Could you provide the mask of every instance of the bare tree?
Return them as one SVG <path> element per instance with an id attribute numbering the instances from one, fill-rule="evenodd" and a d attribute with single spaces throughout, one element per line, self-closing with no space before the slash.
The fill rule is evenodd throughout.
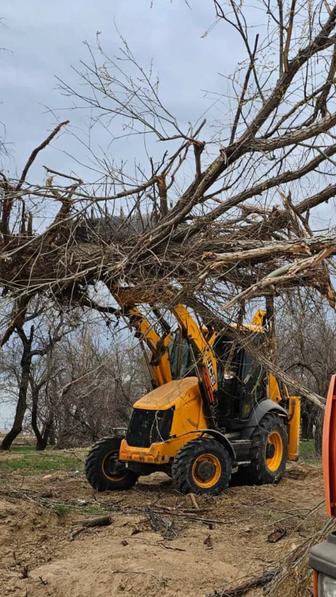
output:
<path id="1" fill-rule="evenodd" d="M 96 326 L 86 323 L 77 333 L 75 337 L 71 336 L 59 344 L 54 358 L 58 364 L 58 373 L 53 390 L 56 394 L 57 410 L 55 414 L 55 436 L 58 447 L 88 444 L 109 433 L 113 427 L 126 427 L 133 402 L 149 389 L 150 385 L 149 375 L 139 348 L 131 344 L 127 336 L 121 344 L 114 338 L 107 345 L 98 341 L 99 333 Z"/>
<path id="2" fill-rule="evenodd" d="M 32 391 L 32 426 L 37 438 L 37 449 L 42 449 L 48 438 L 48 432 L 44 432 L 43 437 L 39 432 L 37 424 L 37 402 L 39 393 L 41 388 L 46 382 L 43 378 L 38 384 L 33 381 L 32 370 L 34 366 L 34 359 L 36 367 L 36 359 L 42 359 L 50 353 L 55 345 L 67 331 L 62 318 L 55 323 L 48 322 L 49 326 L 46 329 L 47 322 L 43 318 L 38 320 L 46 307 L 37 303 L 32 313 L 25 313 L 25 320 L 22 326 L 17 324 L 16 329 L 17 335 L 21 342 L 22 350 L 19 368 L 15 373 L 17 378 L 18 390 L 15 415 L 12 427 L 5 436 L 1 444 L 1 450 L 8 450 L 17 436 L 21 433 L 26 412 L 29 389 Z M 34 319 L 36 323 L 31 323 Z"/>
<path id="3" fill-rule="evenodd" d="M 54 440 L 55 408 L 54 392 L 52 390 L 52 386 L 57 378 L 58 372 L 53 359 L 53 346 L 49 351 L 45 353 L 44 358 L 40 358 L 38 363 L 32 366 L 29 377 L 31 406 L 31 426 L 36 438 L 36 450 L 44 450 L 51 438 Z"/>
<path id="4" fill-rule="evenodd" d="M 287 298 L 286 302 L 280 307 L 277 317 L 278 321 L 278 358 L 282 367 L 307 387 L 322 396 L 326 396 L 330 378 L 336 369 L 336 353 L 335 346 L 336 324 L 334 312 L 326 308 L 316 295 L 302 291 Z M 308 402 L 303 402 L 301 410 L 301 431 L 302 437 L 308 439 L 315 438 L 316 452 L 320 454 L 323 412 L 313 404 Z"/>
<path id="5" fill-rule="evenodd" d="M 0 282 L 8 296 L 16 298 L 16 307 L 2 339 L 3 345 L 21 324 L 22 314 L 34 296 L 43 293 L 61 304 L 91 304 L 90 289 L 100 280 L 115 298 L 120 286 L 128 285 L 136 295 L 141 290 L 143 302 L 169 305 L 180 300 L 215 319 L 220 312 L 235 320 L 242 306 L 255 297 L 280 294 L 296 287 L 312 287 L 335 309 L 335 294 L 330 273 L 336 242 L 335 230 L 316 230 L 310 214 L 335 196 L 336 186 L 333 179 L 334 162 L 335 92 L 334 88 L 336 8 L 321 0 L 304 3 L 282 1 L 275 4 L 258 0 L 258 25 L 253 22 L 250 7 L 232 0 L 213 1 L 218 26 L 234 31 L 246 53 L 235 73 L 227 77 L 229 84 L 221 99 L 223 107 L 223 121 L 212 129 L 203 119 L 193 124 L 180 123 L 161 98 L 159 83 L 151 67 L 147 69 L 139 65 L 126 41 L 122 39 L 121 60 L 106 56 L 98 35 L 96 48 L 88 47 L 88 60 L 77 70 L 82 82 L 76 89 L 62 82 L 63 93 L 77 99 L 78 106 L 89 108 L 96 122 L 108 128 L 113 120 L 115 135 L 145 138 L 149 164 L 137 162 L 134 170 L 110 160 L 107 154 L 101 158 L 90 151 L 99 172 L 99 181 L 91 185 L 74 176 L 47 168 L 45 182 L 36 184 L 29 180 L 31 164 L 67 123 L 60 123 L 31 154 L 18 180 L 11 180 L 2 173 L 2 205 Z M 33 214 L 46 212 L 57 203 L 59 208 L 52 222 L 43 232 L 34 232 Z M 229 96 L 234 109 L 224 111 Z M 160 156 L 154 147 L 154 140 L 163 148 Z M 303 388 L 302 392 L 312 400 L 312 393 Z"/>
<path id="6" fill-rule="evenodd" d="M 19 391 L 14 421 L 11 429 L 5 436 L 1 444 L 1 450 L 8 450 L 17 436 L 21 433 L 25 413 L 27 406 L 27 395 L 29 380 L 29 375 L 32 358 L 32 344 L 34 336 L 34 328 L 33 324 L 30 328 L 29 334 L 27 336 L 22 328 L 17 328 L 17 331 L 22 343 L 22 354 L 20 363 L 21 371 L 19 381 Z"/>

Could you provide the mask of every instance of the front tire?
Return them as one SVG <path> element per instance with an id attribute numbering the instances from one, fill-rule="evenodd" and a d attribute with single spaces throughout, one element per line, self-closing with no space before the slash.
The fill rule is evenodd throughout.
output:
<path id="1" fill-rule="evenodd" d="M 124 463 L 118 461 L 119 450 L 122 438 L 118 437 L 103 438 L 95 444 L 87 457 L 85 464 L 85 472 L 87 480 L 94 489 L 98 491 L 125 490 L 131 488 L 137 481 L 138 475 L 126 467 Z"/>
<path id="2" fill-rule="evenodd" d="M 249 466 L 238 471 L 238 475 L 243 483 L 259 485 L 264 484 L 277 483 L 285 472 L 288 449 L 288 437 L 286 427 L 282 418 L 275 413 L 267 413 L 261 420 L 252 435 L 251 462 Z"/>
<path id="3" fill-rule="evenodd" d="M 228 488 L 230 482 L 232 466 L 231 458 L 225 447 L 215 439 L 202 437 L 191 441 L 184 445 L 177 454 L 172 465 L 172 476 L 175 481 L 180 492 L 184 494 L 190 493 L 216 495 Z"/>

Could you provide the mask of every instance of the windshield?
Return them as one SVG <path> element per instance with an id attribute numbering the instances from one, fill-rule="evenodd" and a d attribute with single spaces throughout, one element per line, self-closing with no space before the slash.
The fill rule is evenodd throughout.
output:
<path id="1" fill-rule="evenodd" d="M 179 379 L 188 376 L 195 375 L 193 370 L 194 366 L 192 355 L 191 347 L 188 339 L 182 336 L 181 329 L 174 333 L 174 339 L 169 348 L 172 379 Z"/>
<path id="2" fill-rule="evenodd" d="M 265 388 L 266 374 L 264 370 L 251 355 L 234 340 L 227 336 L 220 336 L 216 341 L 214 347 L 217 363 L 218 391 L 222 397 L 234 402 L 245 396 L 250 404 L 265 397 Z M 172 379 L 180 379 L 189 376 L 197 375 L 195 360 L 195 356 L 190 343 L 180 330 L 175 332 L 173 340 L 169 347 L 170 362 L 171 366 Z"/>
<path id="3" fill-rule="evenodd" d="M 267 376 L 264 369 L 247 350 L 240 346 L 236 341 L 226 337 L 221 337 L 216 341 L 215 350 L 217 355 L 218 373 L 218 392 L 217 396 L 219 401 L 222 419 L 222 424 L 226 425 L 226 418 L 245 418 L 249 416 L 254 403 L 259 401 L 266 397 Z"/>

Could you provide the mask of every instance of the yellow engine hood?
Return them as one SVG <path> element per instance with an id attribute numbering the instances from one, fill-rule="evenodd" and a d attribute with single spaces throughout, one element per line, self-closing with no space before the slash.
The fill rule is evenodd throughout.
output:
<path id="1" fill-rule="evenodd" d="M 144 396 L 134 403 L 134 408 L 138 408 L 152 410 L 163 410 L 168 409 L 175 405 L 178 399 L 184 399 L 188 394 L 192 397 L 199 393 L 199 383 L 197 377 L 188 377 L 183 379 L 171 381 L 155 389 Z"/>

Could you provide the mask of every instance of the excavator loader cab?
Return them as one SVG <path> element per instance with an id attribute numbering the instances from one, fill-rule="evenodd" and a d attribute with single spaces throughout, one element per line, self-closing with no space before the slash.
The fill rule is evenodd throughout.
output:
<path id="1" fill-rule="evenodd" d="M 178 332 L 173 334 L 165 328 L 164 336 L 160 338 L 134 305 L 126 308 L 133 326 L 150 349 L 152 356 L 150 363 L 154 389 L 134 403 L 127 431 L 99 441 L 93 448 L 86 459 L 86 476 L 91 485 L 99 491 L 131 488 L 140 475 L 162 470 L 172 477 L 181 493 L 217 494 L 229 486 L 232 473 L 238 473 L 244 482 L 257 484 L 277 482 L 284 471 L 288 455 L 288 432 L 291 421 L 295 421 L 296 438 L 298 442 L 299 400 L 292 401 L 292 415 L 289 415 L 289 397 L 281 392 L 275 378 L 269 376 L 244 347 L 238 344 L 233 334 L 216 334 L 201 329 L 184 305 L 175 305 L 173 312 L 178 324 Z M 297 451 L 294 447 L 295 438 L 292 432 L 292 446 L 295 458 Z M 254 333 L 262 332 L 261 326 L 255 326 Z"/>
<path id="2" fill-rule="evenodd" d="M 233 431 L 242 427 L 251 414 L 254 406 L 262 400 L 267 399 L 267 375 L 265 371 L 249 353 L 242 346 L 235 346 L 235 340 L 227 336 L 219 336 L 214 343 L 214 351 L 216 355 L 217 364 L 218 387 L 215 394 L 217 411 L 217 420 L 220 427 L 228 430 Z"/>

